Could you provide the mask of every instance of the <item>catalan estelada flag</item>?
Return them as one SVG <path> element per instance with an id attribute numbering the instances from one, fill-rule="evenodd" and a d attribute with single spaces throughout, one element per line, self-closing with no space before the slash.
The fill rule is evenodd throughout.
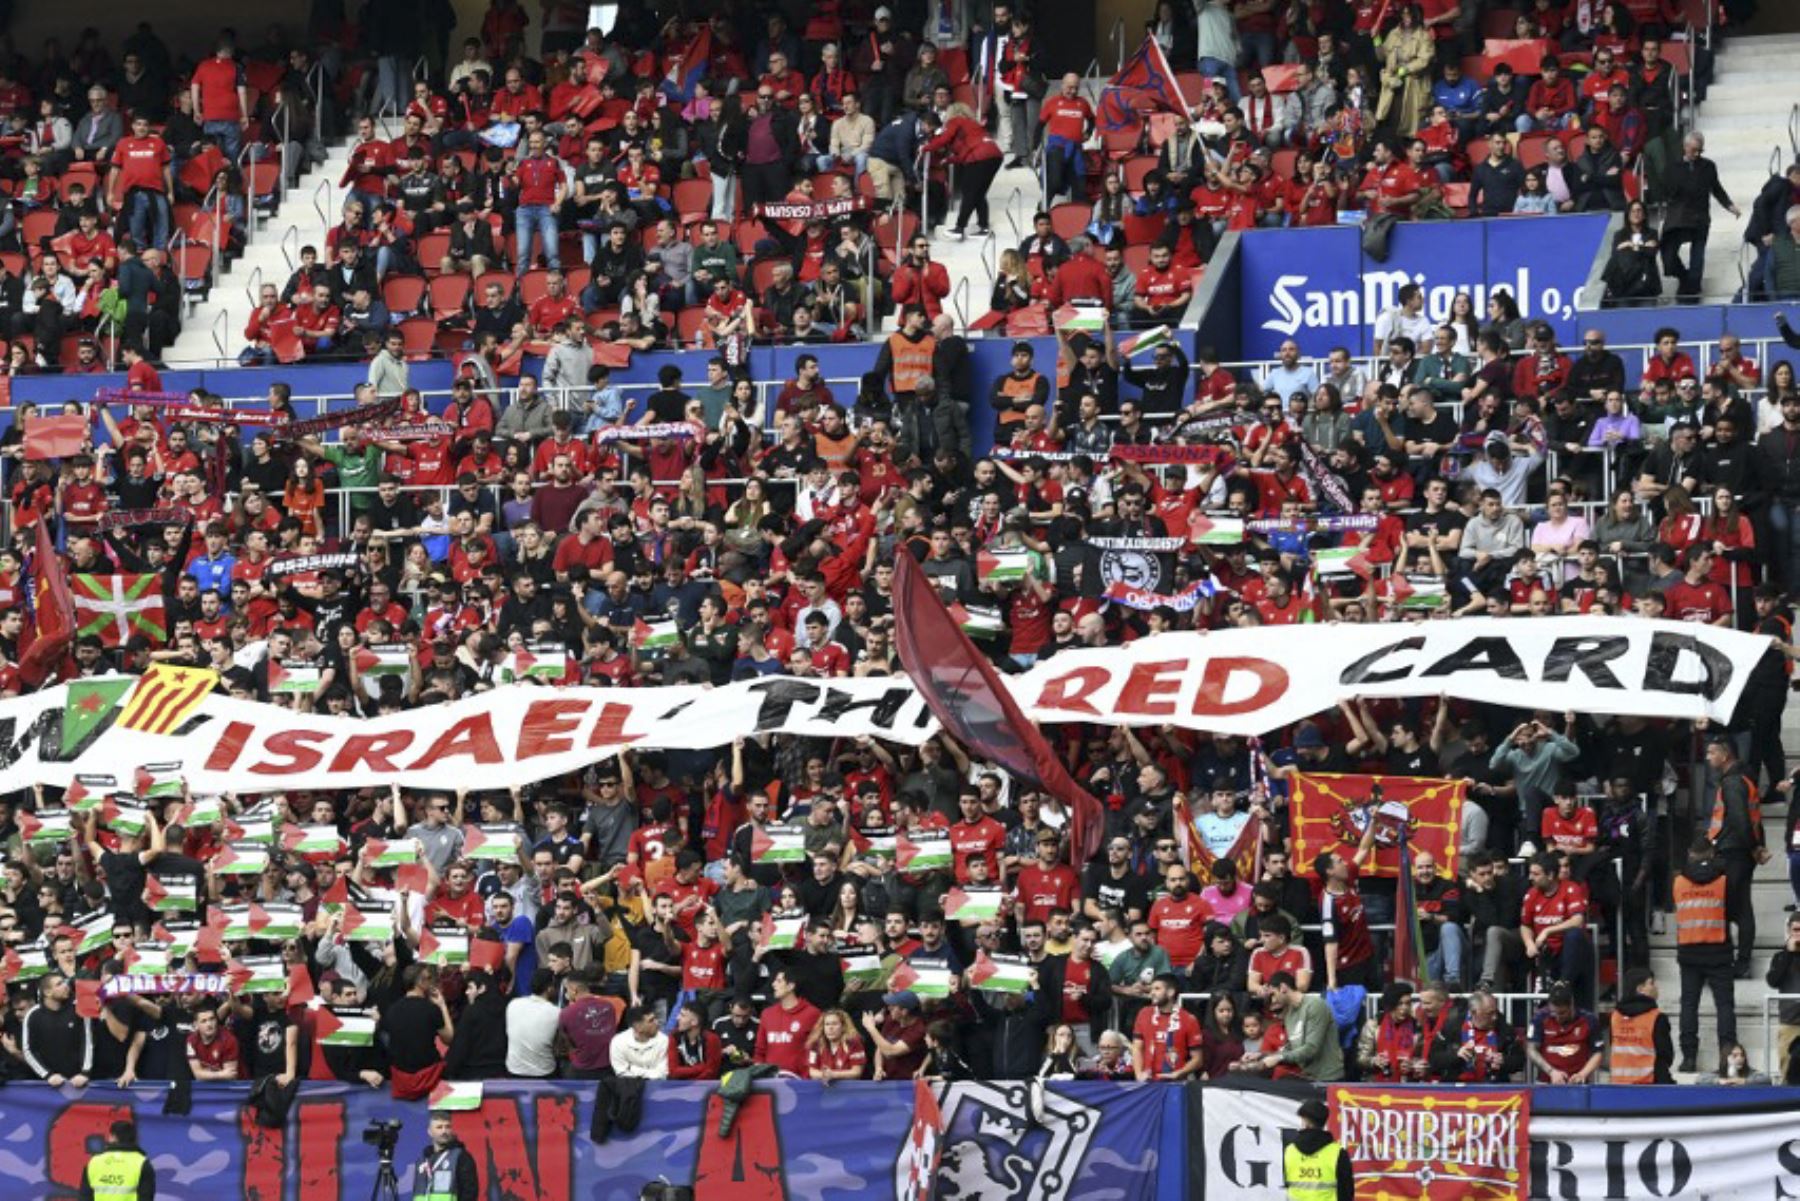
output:
<path id="1" fill-rule="evenodd" d="M 153 734 L 172 734 L 193 714 L 219 681 L 218 673 L 207 669 L 154 664 L 141 678 L 126 700 L 117 725 L 122 728 Z"/>

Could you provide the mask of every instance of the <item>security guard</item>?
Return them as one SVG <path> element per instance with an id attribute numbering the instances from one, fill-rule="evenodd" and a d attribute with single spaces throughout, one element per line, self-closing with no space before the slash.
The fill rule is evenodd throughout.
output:
<path id="1" fill-rule="evenodd" d="M 111 1124 L 107 1147 L 90 1160 L 84 1173 L 80 1196 L 83 1201 L 153 1201 L 156 1191 L 154 1168 L 137 1145 L 137 1132 L 133 1121 L 121 1120 Z"/>
<path id="2" fill-rule="evenodd" d="M 1711 991 L 1716 1013 L 1716 1031 L 1721 1048 L 1737 1041 L 1733 972 L 1734 952 L 1728 918 L 1729 881 L 1727 869 L 1719 862 L 1713 843 L 1701 837 L 1690 847 L 1688 863 L 1674 878 L 1676 956 L 1681 982 L 1679 1022 L 1680 1073 L 1696 1072 L 1699 1043 L 1699 1007 L 1703 990 Z"/>
<path id="3" fill-rule="evenodd" d="M 414 1171 L 413 1201 L 478 1201 L 479 1180 L 474 1162 L 455 1135 L 451 1114 L 436 1110 L 430 1116 L 428 1130 L 430 1141 Z"/>
<path id="4" fill-rule="evenodd" d="M 1283 1151 L 1284 1182 L 1288 1197 L 1297 1201 L 1354 1201 L 1354 1178 L 1349 1155 L 1332 1138 L 1326 1128 L 1330 1114 L 1325 1103 L 1312 1098 L 1301 1105 L 1298 1112 L 1301 1126 Z"/>

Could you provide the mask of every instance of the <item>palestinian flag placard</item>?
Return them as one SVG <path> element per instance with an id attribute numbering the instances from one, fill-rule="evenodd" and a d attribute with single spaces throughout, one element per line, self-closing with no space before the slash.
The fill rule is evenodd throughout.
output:
<path id="1" fill-rule="evenodd" d="M 896 836 L 896 867 L 901 871 L 918 872 L 949 870 L 953 863 L 953 854 L 947 831 L 938 829 L 925 829 L 910 834 L 902 832 Z"/>
<path id="2" fill-rule="evenodd" d="M 950 606 L 950 614 L 969 637 L 984 640 L 1001 636 L 1006 630 L 1005 617 L 998 607 L 976 605 L 966 606 L 959 602 Z"/>
<path id="3" fill-rule="evenodd" d="M 440 966 L 459 966 L 468 963 L 470 936 L 466 928 L 436 926 L 426 930 L 421 937 L 418 949 L 419 961 Z"/>
<path id="4" fill-rule="evenodd" d="M 442 1081 L 430 1093 L 428 1101 L 430 1109 L 453 1112 L 479 1110 L 483 1103 L 483 1081 Z"/>
<path id="5" fill-rule="evenodd" d="M 291 694 L 295 695 L 316 693 L 321 684 L 323 669 L 316 664 L 298 661 L 289 661 L 281 663 L 268 663 L 268 690 L 273 695 Z"/>
<path id="6" fill-rule="evenodd" d="M 953 985 L 953 974 L 947 966 L 929 965 L 915 965 L 903 960 L 890 975 L 887 987 L 892 991 L 909 991 L 922 998 L 929 999 L 943 999 L 950 995 Z"/>
<path id="7" fill-rule="evenodd" d="M 990 921 L 999 916 L 1006 895 L 1001 888 L 959 888 L 951 888 L 944 896 L 942 902 L 945 919 L 964 923 Z"/>
<path id="8" fill-rule="evenodd" d="M 74 812 L 66 809 L 46 809 L 36 812 L 20 811 L 17 817 L 17 824 L 20 835 L 28 843 L 43 843 L 63 841 L 73 837 Z"/>
<path id="9" fill-rule="evenodd" d="M 152 934 L 156 943 L 166 948 L 166 953 L 171 960 L 178 961 L 184 959 L 198 944 L 202 928 L 198 922 L 192 921 L 159 922 L 153 927 Z"/>
<path id="10" fill-rule="evenodd" d="M 233 976 L 238 980 L 237 991 L 242 994 L 279 994 L 287 991 L 289 982 L 289 969 L 280 955 L 245 956 L 233 961 Z"/>
<path id="11" fill-rule="evenodd" d="M 1391 579 L 1389 583 L 1390 597 L 1397 606 L 1404 609 L 1433 610 L 1443 607 L 1448 602 L 1449 596 L 1446 581 L 1442 576 L 1426 573 L 1408 573 Z"/>
<path id="12" fill-rule="evenodd" d="M 93 679 L 73 680 L 67 686 L 61 734 L 61 751 L 64 758 L 72 758 L 85 743 L 111 721 L 121 702 L 137 681 L 130 676 L 110 676 Z M 110 780 L 105 787 L 112 787 Z"/>
<path id="13" fill-rule="evenodd" d="M 350 904 L 345 907 L 339 930 L 347 941 L 384 943 L 392 940 L 395 932 L 392 904 L 385 907 Z"/>
<path id="14" fill-rule="evenodd" d="M 375 1039 L 376 1017 L 368 1010 L 330 1007 L 317 1011 L 315 1019 L 315 1037 L 320 1045 L 338 1047 L 372 1047 Z"/>
<path id="15" fill-rule="evenodd" d="M 851 829 L 849 837 L 858 855 L 877 860 L 893 861 L 897 853 L 897 841 L 895 831 L 891 828 L 874 828 L 861 830 Z"/>
<path id="16" fill-rule="evenodd" d="M 283 849 L 309 859 L 335 859 L 347 845 L 334 825 L 318 824 L 287 825 L 282 831 L 281 842 Z"/>
<path id="17" fill-rule="evenodd" d="M 411 655 L 409 647 L 404 644 L 377 644 L 356 650 L 353 661 L 359 674 L 366 676 L 381 676 L 386 675 L 403 676 L 409 674 L 411 669 Z"/>
<path id="18" fill-rule="evenodd" d="M 790 825 L 769 825 L 759 828 L 753 828 L 751 845 L 753 863 L 760 865 L 804 862 L 807 857 L 804 842 L 805 835 L 801 827 Z"/>
<path id="19" fill-rule="evenodd" d="M 249 903 L 213 905 L 208 912 L 208 922 L 218 933 L 221 941 L 243 941 L 251 938 L 251 907 Z"/>
<path id="20" fill-rule="evenodd" d="M 1030 550 L 1023 548 L 1004 548 L 997 550 L 979 552 L 977 556 L 977 574 L 979 582 L 1001 585 L 1011 585 L 1023 583 L 1033 572 L 1034 556 Z"/>
<path id="21" fill-rule="evenodd" d="M 66 927 L 75 942 L 77 955 L 84 955 L 110 945 L 114 921 L 111 912 L 102 910 Z"/>
<path id="22" fill-rule="evenodd" d="M 162 762 L 142 765 L 134 771 L 133 781 L 135 795 L 144 800 L 162 800 L 183 796 L 182 764 L 177 762 Z"/>
<path id="23" fill-rule="evenodd" d="M 1234 546 L 1245 542 L 1245 523 L 1243 519 L 1232 517 L 1210 517 L 1196 512 L 1189 519 L 1189 542 L 1195 545 L 1218 546 Z"/>
<path id="24" fill-rule="evenodd" d="M 271 941 L 283 941 L 300 938 L 305 924 L 303 909 L 299 904 L 271 902 L 263 903 L 251 902 L 249 922 L 251 937 Z"/>
<path id="25" fill-rule="evenodd" d="M 160 913 L 169 912 L 192 912 L 198 909 L 198 892 L 195 880 L 188 875 L 165 875 L 151 874 L 145 879 L 144 900 L 152 910 Z"/>
<path id="26" fill-rule="evenodd" d="M 217 796 L 205 796 L 195 798 L 178 809 L 176 819 L 184 828 L 189 830 L 220 824 L 224 819 L 222 800 Z"/>
<path id="27" fill-rule="evenodd" d="M 178 958 L 171 953 L 170 943 L 155 941 L 144 941 L 136 944 L 133 950 L 123 958 L 123 963 L 126 973 L 144 975 L 161 975 L 170 973 L 172 960 Z"/>
<path id="28" fill-rule="evenodd" d="M 511 861 L 516 859 L 524 838 L 523 830 L 515 823 L 496 823 L 492 824 L 468 824 L 463 827 L 465 857 L 485 861 Z"/>
<path id="29" fill-rule="evenodd" d="M 1082 305 L 1066 304 L 1054 310 L 1052 316 L 1056 329 L 1087 332 L 1099 332 L 1105 329 L 1107 316 L 1105 308 L 1095 304 Z"/>
<path id="30" fill-rule="evenodd" d="M 843 975 L 846 986 L 870 987 L 880 983 L 885 974 L 881 957 L 872 950 L 857 948 L 840 948 L 839 953 Z"/>
<path id="31" fill-rule="evenodd" d="M 647 622 L 640 619 L 634 625 L 631 633 L 632 645 L 639 653 L 658 654 L 669 652 L 679 641 L 679 628 L 674 620 Z"/>
<path id="32" fill-rule="evenodd" d="M 503 660 L 500 671 L 502 682 L 535 679 L 553 683 L 561 681 L 569 672 L 570 661 L 566 646 L 553 642 L 533 642 L 511 653 Z"/>
<path id="33" fill-rule="evenodd" d="M 101 809 L 101 821 L 104 826 L 118 834 L 134 836 L 142 834 L 149 824 L 149 808 L 134 801 L 125 794 L 116 794 L 105 801 Z"/>
<path id="34" fill-rule="evenodd" d="M 64 798 L 67 805 L 74 813 L 83 814 L 99 811 L 104 805 L 106 797 L 118 789 L 117 779 L 109 775 L 82 774 L 75 777 L 66 791 Z"/>
<path id="35" fill-rule="evenodd" d="M 377 868 L 399 867 L 418 863 L 421 857 L 420 842 L 415 838 L 402 838 L 391 840 L 371 839 L 365 844 L 368 850 L 370 864 Z"/>
<path id="36" fill-rule="evenodd" d="M 268 848 L 260 843 L 246 841 L 229 843 L 210 860 L 210 868 L 215 874 L 238 875 L 257 875 L 266 870 L 270 861 Z"/>
<path id="37" fill-rule="evenodd" d="M 1359 574 L 1354 561 L 1366 554 L 1361 547 L 1323 547 L 1311 551 L 1314 574 L 1320 578 L 1331 578 L 1346 577 Z"/>
<path id="38" fill-rule="evenodd" d="M 1033 968 L 1023 956 L 1002 954 L 990 955 L 984 951 L 978 951 L 975 963 L 970 969 L 969 980 L 972 986 L 983 991 L 1021 995 L 1030 990 Z"/>
<path id="39" fill-rule="evenodd" d="M 15 947 L 6 949 L 4 955 L 4 965 L 0 967 L 0 982 L 24 982 L 40 978 L 49 972 L 49 962 L 47 948 L 42 939 Z"/>
<path id="40" fill-rule="evenodd" d="M 252 818 L 246 814 L 225 820 L 224 832 L 229 842 L 250 844 L 271 848 L 276 840 L 274 818 L 268 817 Z"/>
<path id="41" fill-rule="evenodd" d="M 1129 357 L 1148 351 L 1170 342 L 1173 335 L 1168 325 L 1162 325 L 1126 338 L 1119 345 L 1120 352 Z"/>
<path id="42" fill-rule="evenodd" d="M 764 915 L 760 928 L 761 936 L 768 950 L 789 950 L 799 946 L 807 921 L 807 915 L 799 912 L 772 912 Z"/>

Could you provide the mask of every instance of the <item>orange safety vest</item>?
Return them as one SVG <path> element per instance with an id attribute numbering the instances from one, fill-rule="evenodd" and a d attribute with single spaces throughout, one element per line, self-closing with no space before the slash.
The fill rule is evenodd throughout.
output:
<path id="1" fill-rule="evenodd" d="M 928 334 L 916 342 L 909 339 L 902 333 L 897 332 L 889 336 L 888 346 L 892 362 L 892 378 L 894 391 L 898 394 L 913 393 L 921 381 L 932 377 L 933 360 L 936 342 L 934 335 Z"/>
<path id="2" fill-rule="evenodd" d="M 1007 398 L 1009 402 L 1016 402 L 1020 397 L 1029 398 L 1035 397 L 1038 383 L 1044 377 L 1034 370 L 1022 378 L 1009 372 L 998 381 L 996 388 L 998 394 Z M 1024 412 L 1010 406 L 999 411 L 996 423 L 1003 427 L 1024 421 Z"/>
<path id="3" fill-rule="evenodd" d="M 1705 884 L 1696 883 L 1685 875 L 1675 876 L 1673 890 L 1676 906 L 1675 920 L 1678 946 L 1725 943 L 1727 937 L 1725 900 L 1727 883 L 1722 875 Z"/>
<path id="4" fill-rule="evenodd" d="M 1626 1016 L 1615 1010 L 1610 1016 L 1610 1040 L 1611 1046 L 1610 1079 L 1613 1084 L 1651 1084 L 1655 1082 L 1655 1048 L 1654 1033 L 1659 1011 L 1653 1008 L 1637 1016 Z"/>
<path id="5" fill-rule="evenodd" d="M 1760 793 L 1753 779 L 1742 772 L 1738 772 L 1744 783 L 1746 791 L 1746 802 L 1753 845 L 1762 846 L 1764 838 L 1763 819 L 1760 807 Z M 1722 782 L 1715 792 L 1715 802 L 1710 815 L 1707 838 L 1715 841 L 1722 832 L 1725 816 Z"/>

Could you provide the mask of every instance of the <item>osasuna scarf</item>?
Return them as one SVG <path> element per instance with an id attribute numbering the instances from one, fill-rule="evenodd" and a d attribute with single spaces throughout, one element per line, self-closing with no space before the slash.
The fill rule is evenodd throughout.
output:
<path id="1" fill-rule="evenodd" d="M 294 440 L 329 430 L 387 420 L 401 412 L 401 401 L 398 396 L 375 403 L 326 413 L 315 417 L 288 422 L 273 429 L 274 436 L 283 440 Z"/>
<path id="2" fill-rule="evenodd" d="M 160 507 L 148 509 L 110 511 L 102 515 L 96 525 L 96 531 L 102 533 L 117 529 L 149 525 L 186 525 L 192 523 L 192 515 L 188 510 L 175 507 Z"/>
<path id="3" fill-rule="evenodd" d="M 636 441 L 691 438 L 696 436 L 696 426 L 686 422 L 668 422 L 628 426 L 607 426 L 598 431 L 595 436 L 596 443 L 602 444 L 618 441 Z"/>
<path id="4" fill-rule="evenodd" d="M 103 982 L 100 991 L 102 996 L 107 998 L 145 994 L 216 994 L 234 992 L 230 977 L 224 973 L 199 973 L 195 974 L 122 974 Z"/>
<path id="5" fill-rule="evenodd" d="M 429 420 L 410 425 L 384 429 L 378 435 L 381 440 L 398 442 L 425 441 L 455 437 L 458 426 L 441 420 Z"/>
<path id="6" fill-rule="evenodd" d="M 868 209 L 869 203 L 867 197 L 855 197 L 835 198 L 810 202 L 765 202 L 753 206 L 756 215 L 775 220 L 809 220 L 830 218 Z"/>
<path id="7" fill-rule="evenodd" d="M 1193 611 L 1201 601 L 1214 595 L 1220 590 L 1218 586 L 1211 578 L 1197 581 L 1175 594 L 1164 594 L 1132 587 L 1121 582 L 1112 583 L 1103 595 L 1105 599 L 1134 609 L 1147 611 L 1159 608 L 1167 608 L 1179 613 Z"/>
<path id="8" fill-rule="evenodd" d="M 245 426 L 272 426 L 286 419 L 286 415 L 267 409 L 230 408 L 196 403 L 190 396 L 172 393 L 132 393 L 119 389 L 105 389 L 95 395 L 97 403 L 116 403 L 157 409 L 167 420 Z"/>
<path id="9" fill-rule="evenodd" d="M 1078 458 L 1095 458 L 1086 452 L 1064 451 L 1039 451 L 1026 448 L 1004 447 L 996 447 L 989 452 L 988 458 L 1009 461 L 1026 461 L 1037 459 L 1046 462 L 1070 462 Z"/>
<path id="10" fill-rule="evenodd" d="M 1346 515 L 1323 515 L 1304 517 L 1295 520 L 1279 519 L 1256 519 L 1245 522 L 1246 530 L 1256 533 L 1272 533 L 1285 532 L 1308 533 L 1363 532 L 1377 530 L 1381 518 L 1371 514 L 1350 514 Z"/>
<path id="11" fill-rule="evenodd" d="M 1349 514 L 1355 507 L 1341 479 L 1327 468 L 1304 435 L 1294 440 L 1299 450 L 1303 469 L 1316 490 L 1330 501 L 1331 505 L 1342 513 Z"/>
<path id="12" fill-rule="evenodd" d="M 1231 448 L 1214 445 L 1193 445 L 1170 443 L 1145 445 L 1115 444 L 1111 449 L 1111 456 L 1117 460 L 1137 463 L 1206 465 L 1235 460 L 1235 454 Z"/>
<path id="13" fill-rule="evenodd" d="M 270 563 L 264 570 L 265 578 L 279 578 L 289 574 L 348 569 L 358 566 L 360 562 L 358 552 L 333 552 L 285 558 Z"/>

